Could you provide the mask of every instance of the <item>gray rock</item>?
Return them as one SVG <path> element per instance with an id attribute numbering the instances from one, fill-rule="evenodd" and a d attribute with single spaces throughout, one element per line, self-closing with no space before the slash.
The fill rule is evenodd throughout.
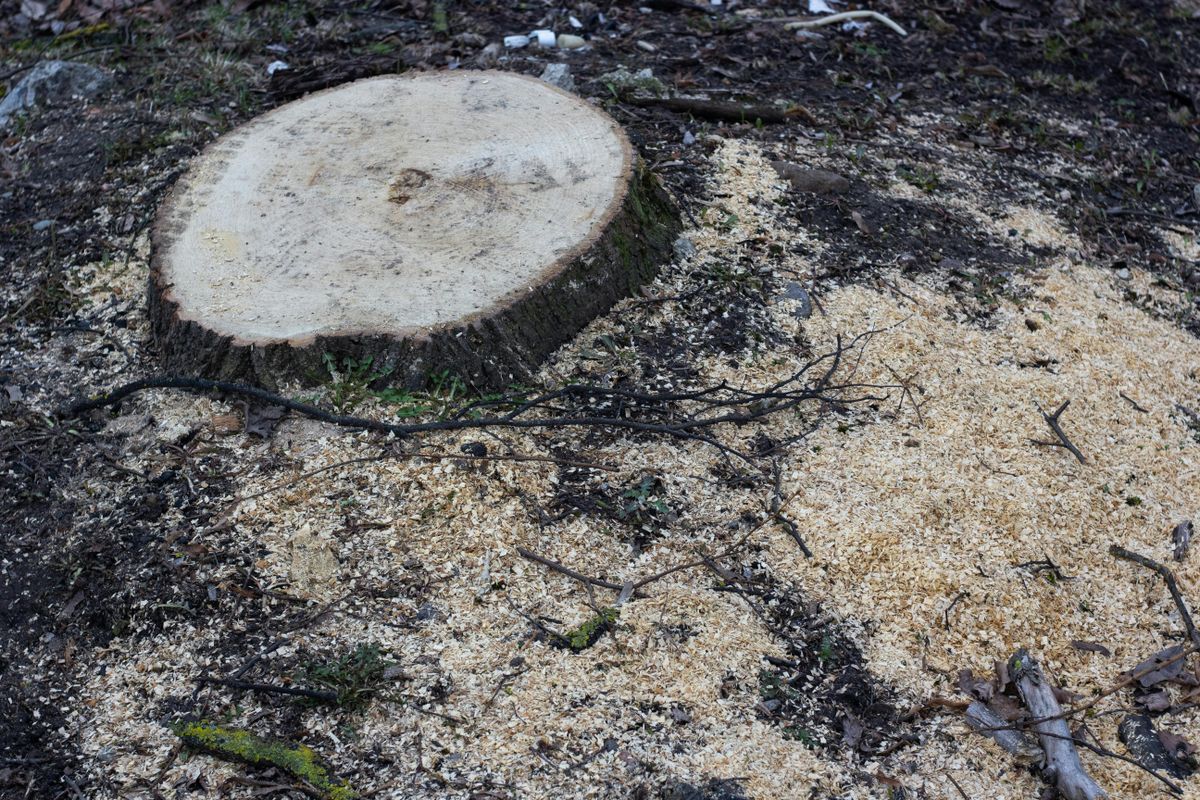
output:
<path id="1" fill-rule="evenodd" d="M 76 98 L 92 98 L 111 86 L 112 79 L 108 74 L 90 65 L 60 61 L 47 61 L 38 64 L 28 71 L 24 78 L 17 82 L 0 102 L 0 127 L 6 126 L 17 113 L 36 106 L 61 105 Z"/>
<path id="2" fill-rule="evenodd" d="M 788 180 L 796 191 L 819 194 L 842 194 L 849 190 L 850 186 L 848 179 L 837 173 L 819 169 L 807 169 L 786 161 L 771 161 L 772 166 L 780 177 Z"/>
<path id="3" fill-rule="evenodd" d="M 569 65 L 561 63 L 551 63 L 546 65 L 539 78 L 544 81 L 565 91 L 572 92 L 575 90 L 575 83 Z"/>
<path id="4" fill-rule="evenodd" d="M 680 236 L 675 241 L 673 247 L 675 256 L 681 260 L 685 260 L 695 254 L 696 250 L 695 244 L 688 238 L 684 236 Z"/>
<path id="5" fill-rule="evenodd" d="M 598 82 L 602 85 L 611 87 L 618 94 L 647 94 L 655 96 L 664 96 L 667 91 L 666 86 L 657 78 L 653 74 L 651 68 L 645 68 L 635 73 L 631 73 L 627 68 L 621 65 L 618 69 L 604 74 L 598 78 Z"/>
<path id="6" fill-rule="evenodd" d="M 811 297 L 807 291 L 799 284 L 795 282 L 789 282 L 785 285 L 783 293 L 780 295 L 780 299 L 787 300 L 796 301 L 797 305 L 795 309 L 792 313 L 797 319 L 807 319 L 811 316 L 813 308 Z"/>
<path id="7" fill-rule="evenodd" d="M 33 224 L 32 228 L 36 232 L 40 232 L 50 228 L 53 224 L 53 220 L 47 219 L 43 219 Z"/>
<path id="8" fill-rule="evenodd" d="M 1131 271 L 1127 268 L 1122 268 L 1116 271 L 1117 277 L 1121 280 L 1127 281 L 1131 279 Z"/>

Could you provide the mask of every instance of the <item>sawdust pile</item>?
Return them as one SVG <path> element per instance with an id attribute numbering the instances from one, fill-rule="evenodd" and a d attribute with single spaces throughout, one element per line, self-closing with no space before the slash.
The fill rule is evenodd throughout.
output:
<path id="1" fill-rule="evenodd" d="M 732 777 L 747 797 L 887 797 L 881 774 L 932 797 L 956 797 L 952 776 L 971 798 L 1031 797 L 1041 789 L 1037 778 L 948 713 L 922 723 L 920 742 L 878 759 L 845 757 L 784 733 L 758 710 L 763 655 L 782 655 L 780 644 L 738 596 L 715 591 L 711 572 L 682 569 L 623 606 L 615 629 L 581 654 L 529 641 L 531 615 L 571 629 L 593 614 L 581 585 L 516 555 L 518 545 L 617 583 L 659 571 L 727 545 L 764 506 L 761 492 L 727 489 L 711 478 L 714 452 L 697 443 L 589 440 L 580 432 L 555 432 L 484 440 L 495 452 L 570 453 L 618 487 L 647 474 L 659 475 L 679 521 L 633 556 L 621 525 L 584 514 L 544 527 L 530 508 L 551 505 L 564 489 L 560 464 L 405 458 L 343 464 L 376 446 L 369 437 L 291 421 L 259 452 L 248 446 L 239 497 L 226 521 L 259 552 L 258 569 L 278 591 L 310 600 L 315 620 L 279 637 L 263 662 L 283 674 L 306 650 L 341 650 L 376 641 L 402 669 L 395 696 L 351 717 L 307 713 L 299 722 L 349 780 L 381 797 L 416 797 L 415 781 L 437 775 L 446 796 L 498 785 L 517 797 L 624 795 L 641 783 L 672 775 L 695 784 Z M 1171 527 L 1196 513 L 1200 495 L 1200 444 L 1176 405 L 1197 406 L 1200 344 L 1158 312 L 1181 300 L 1136 271 L 1129 283 L 1057 256 L 1026 275 L 983 327 L 938 288 L 892 276 L 877 289 L 853 285 L 820 296 L 821 313 L 800 322 L 787 301 L 770 308 L 777 328 L 819 353 L 868 330 L 841 373 L 844 380 L 879 386 L 885 401 L 853 406 L 791 450 L 784 464 L 783 505 L 816 556 L 808 561 L 782 529 L 761 527 L 756 556 L 778 581 L 820 602 L 862 651 L 871 674 L 912 708 L 934 695 L 953 695 L 959 668 L 983 672 L 1021 646 L 1029 647 L 1061 684 L 1086 696 L 1112 685 L 1119 673 L 1177 639 L 1182 626 L 1158 578 L 1107 555 L 1114 542 L 1167 562 Z M 250 788 L 227 782 L 241 770 L 204 758 L 171 761 L 174 738 L 162 723 L 195 689 L 195 675 L 231 667 L 212 655 L 240 631 L 176 624 L 135 652 L 118 642 L 104 652 L 75 723 L 90 754 L 121 796 L 150 797 L 152 784 L 180 787 L 185 797 L 249 796 Z M 696 260 L 734 257 L 747 232 L 807 246 L 808 256 L 783 255 L 773 269 L 802 279 L 819 257 L 820 244 L 779 223 L 770 208 L 781 189 L 762 153 L 745 143 L 727 142 L 715 154 L 720 202 L 695 233 Z M 799 345 L 760 352 L 734 366 L 722 356 L 702 360 L 704 378 L 760 387 L 781 378 L 806 357 Z M 1083 755 L 1086 767 L 1117 798 L 1158 790 L 1153 778 L 1122 762 Z M 995 224 L 1037 231 L 1038 244 L 1073 249 L 1048 218 L 1019 207 Z M 1054 438 L 1039 414 L 1067 400 L 1062 426 L 1088 460 L 1082 465 L 1063 449 L 1030 443 Z M 588 341 L 623 324 L 620 309 L 592 325 L 548 369 L 567 375 Z M 234 724 L 269 725 L 279 711 L 228 692 L 227 715 Z M 156 415 L 223 413 L 223 404 L 159 398 Z M 253 460 L 267 451 L 288 459 L 290 471 L 258 474 Z M 473 436 L 430 437 L 429 450 L 452 455 Z M 1195 559 L 1176 569 L 1184 594 L 1198 596 Z M 774 420 L 766 433 L 779 438 L 804 429 L 803 419 Z M 1102 739 L 1116 743 L 1116 715 L 1091 723 Z M 1074 649 L 1071 640 L 1100 641 L 1113 656 Z M 1060 567 L 1062 581 L 1027 565 L 1048 559 Z M 1174 715 L 1171 729 L 1193 729 L 1200 714 Z M 678 270 L 653 288 L 669 296 Z M 596 603 L 612 604 L 613 593 L 596 588 Z M 1125 300 L 1130 290 L 1148 299 L 1141 307 Z"/>

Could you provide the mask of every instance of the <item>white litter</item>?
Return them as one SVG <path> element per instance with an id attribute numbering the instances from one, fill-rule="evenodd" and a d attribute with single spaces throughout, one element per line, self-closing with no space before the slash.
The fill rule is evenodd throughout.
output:
<path id="1" fill-rule="evenodd" d="M 544 48 L 555 48 L 557 38 L 554 31 L 546 29 L 540 29 L 532 32 L 531 36 L 536 38 L 538 46 Z"/>
<path id="2" fill-rule="evenodd" d="M 268 76 L 273 75 L 277 72 L 290 69 L 288 63 L 280 60 L 275 60 L 268 65 L 266 69 Z"/>
<path id="3" fill-rule="evenodd" d="M 808 12 L 811 14 L 829 14 L 836 13 L 836 10 L 826 3 L 825 0 L 808 0 Z"/>
<path id="4" fill-rule="evenodd" d="M 503 42 L 505 47 L 514 49 L 526 47 L 531 41 L 529 36 L 521 35 L 512 35 L 504 37 Z"/>
<path id="5" fill-rule="evenodd" d="M 558 36 L 558 45 L 560 49 L 579 49 L 585 47 L 587 43 L 583 37 L 571 34 L 563 34 Z"/>

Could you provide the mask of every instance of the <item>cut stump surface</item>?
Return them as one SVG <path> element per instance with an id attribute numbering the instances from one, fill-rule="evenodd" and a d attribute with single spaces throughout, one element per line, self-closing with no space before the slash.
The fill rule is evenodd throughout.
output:
<path id="1" fill-rule="evenodd" d="M 658 181 L 638 165 L 625 134 L 610 117 L 579 98 L 531 78 L 509 73 L 463 71 L 377 77 L 317 93 L 274 110 L 221 138 L 200 156 L 160 209 L 153 229 L 149 307 L 156 338 L 170 369 L 275 386 L 285 379 L 313 380 L 323 377 L 322 357 L 372 359 L 373 372 L 390 371 L 393 380 L 419 386 L 434 372 L 448 371 L 478 386 L 501 386 L 527 377 L 535 365 L 610 305 L 649 279 L 669 254 L 679 221 Z"/>

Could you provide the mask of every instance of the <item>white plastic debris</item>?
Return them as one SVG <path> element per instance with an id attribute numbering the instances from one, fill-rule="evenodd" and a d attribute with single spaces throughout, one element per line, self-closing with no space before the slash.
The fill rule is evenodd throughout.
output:
<path id="1" fill-rule="evenodd" d="M 503 40 L 504 46 L 508 48 L 523 48 L 530 44 L 531 38 L 525 35 L 511 35 L 509 36 L 505 36 Z"/>
<path id="2" fill-rule="evenodd" d="M 583 37 L 571 34 L 562 34 L 558 36 L 558 47 L 561 49 L 579 49 L 584 47 L 587 43 Z"/>
<path id="3" fill-rule="evenodd" d="M 808 0 L 808 12 L 811 14 L 829 14 L 836 13 L 835 9 L 826 3 L 825 0 Z"/>
<path id="4" fill-rule="evenodd" d="M 648 53 L 653 53 L 657 52 L 657 47 L 651 43 L 643 40 L 637 40 L 636 43 L 637 48 Z"/>
<path id="5" fill-rule="evenodd" d="M 582 22 L 575 16 L 572 15 L 567 18 L 571 27 L 576 29 L 580 29 L 584 27 Z"/>
<path id="6" fill-rule="evenodd" d="M 290 69 L 288 63 L 280 60 L 275 60 L 268 65 L 266 69 L 268 76 L 273 75 L 277 72 Z"/>
<path id="7" fill-rule="evenodd" d="M 536 37 L 538 46 L 544 48 L 555 48 L 557 38 L 554 31 L 546 29 L 540 29 L 532 32 L 531 36 Z"/>

